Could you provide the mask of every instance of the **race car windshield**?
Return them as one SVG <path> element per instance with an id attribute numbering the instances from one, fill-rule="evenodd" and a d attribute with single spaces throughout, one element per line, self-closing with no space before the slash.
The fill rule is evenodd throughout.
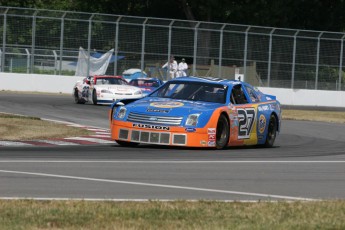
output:
<path id="1" fill-rule="evenodd" d="M 126 85 L 129 84 L 125 81 L 119 78 L 96 78 L 96 85 Z"/>
<path id="2" fill-rule="evenodd" d="M 198 101 L 209 102 L 220 103 L 224 104 L 225 102 L 226 94 L 227 90 L 227 86 L 215 84 L 202 83 L 198 82 L 174 82 L 163 85 L 164 86 L 149 96 L 152 97 L 158 97 L 176 99 L 183 100 Z"/>

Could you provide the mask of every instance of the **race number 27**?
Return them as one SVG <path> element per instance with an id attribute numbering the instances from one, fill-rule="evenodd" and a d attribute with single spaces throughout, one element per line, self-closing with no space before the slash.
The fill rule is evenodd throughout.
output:
<path id="1" fill-rule="evenodd" d="M 246 139 L 250 138 L 250 134 L 255 120 L 255 109 L 253 108 L 247 108 L 243 109 L 241 108 L 237 109 L 238 113 L 239 128 L 238 139 Z"/>

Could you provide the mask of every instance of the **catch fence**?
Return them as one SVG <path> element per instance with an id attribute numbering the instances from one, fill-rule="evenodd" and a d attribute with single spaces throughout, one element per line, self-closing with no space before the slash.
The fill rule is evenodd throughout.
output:
<path id="1" fill-rule="evenodd" d="M 188 75 L 235 79 L 239 77 L 244 80 L 256 86 L 301 89 L 334 90 L 345 90 L 344 53 L 344 43 L 345 33 L 300 30 L 244 25 L 155 18 L 62 11 L 7 7 L 0 6 L 0 72 L 29 73 L 39 73 L 61 75 L 74 75 L 78 58 L 78 52 L 80 47 L 84 48 L 92 56 L 102 54 L 114 48 L 114 52 L 107 70 L 107 74 L 121 75 L 123 71 L 132 68 L 137 68 L 146 72 L 148 76 L 168 80 L 170 77 L 162 66 L 172 54 L 179 63 L 184 57 L 189 66 Z"/>

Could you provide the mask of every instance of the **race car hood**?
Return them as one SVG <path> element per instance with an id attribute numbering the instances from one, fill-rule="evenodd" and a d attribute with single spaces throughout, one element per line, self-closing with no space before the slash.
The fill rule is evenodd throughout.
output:
<path id="1" fill-rule="evenodd" d="M 145 113 L 149 115 L 166 116 L 187 116 L 194 113 L 207 115 L 205 114 L 211 115 L 214 110 L 219 107 L 224 105 L 217 103 L 205 102 L 201 102 L 182 100 L 174 100 L 162 98 L 153 98 L 147 97 L 130 104 L 126 105 L 127 109 L 131 112 L 140 113 Z"/>
<path id="2" fill-rule="evenodd" d="M 97 85 L 95 86 L 96 90 L 100 90 L 105 89 L 115 93 L 133 93 L 139 90 L 141 90 L 137 87 L 128 85 Z"/>

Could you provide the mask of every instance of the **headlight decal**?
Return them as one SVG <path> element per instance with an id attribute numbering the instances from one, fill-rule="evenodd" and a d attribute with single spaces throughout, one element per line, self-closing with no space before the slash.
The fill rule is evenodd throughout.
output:
<path id="1" fill-rule="evenodd" d="M 186 122 L 186 126 L 195 126 L 197 125 L 200 114 L 190 114 L 187 119 Z"/>
<path id="2" fill-rule="evenodd" d="M 117 114 L 117 118 L 122 119 L 125 117 L 127 109 L 124 107 L 120 107 Z"/>

